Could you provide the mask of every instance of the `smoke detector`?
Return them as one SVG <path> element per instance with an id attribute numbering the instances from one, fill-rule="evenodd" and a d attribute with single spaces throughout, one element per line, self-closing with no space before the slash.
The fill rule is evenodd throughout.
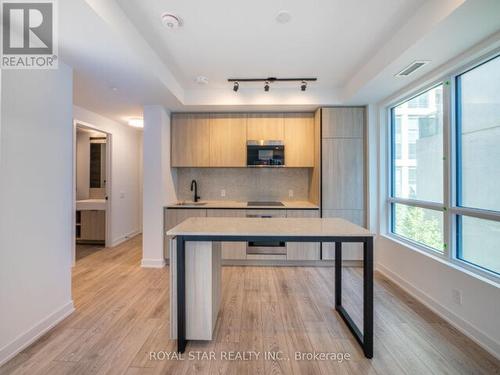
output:
<path id="1" fill-rule="evenodd" d="M 177 16 L 173 14 L 169 13 L 164 13 L 161 15 L 161 19 L 164 26 L 169 29 L 176 29 L 182 25 L 181 19 Z"/>

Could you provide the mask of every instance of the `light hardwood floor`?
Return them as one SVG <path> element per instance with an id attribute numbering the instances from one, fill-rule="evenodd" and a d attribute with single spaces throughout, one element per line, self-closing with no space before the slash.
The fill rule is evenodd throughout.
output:
<path id="1" fill-rule="evenodd" d="M 214 351 L 217 360 L 150 361 L 148 353 L 152 351 L 175 352 L 175 341 L 169 340 L 168 269 L 144 269 L 140 267 L 141 251 L 141 238 L 137 237 L 117 247 L 97 252 L 78 261 L 73 274 L 73 292 L 76 311 L 59 325 L 2 367 L 0 374 L 193 374 L 424 374 L 500 374 L 500 362 L 384 278 L 377 276 L 375 287 L 375 322 L 374 359 L 366 360 L 348 330 L 333 309 L 333 268 L 254 267 L 225 267 L 222 273 L 223 291 L 222 306 L 216 329 L 216 340 L 209 342 L 189 342 L 187 351 Z M 360 269 L 345 269 L 344 304 L 359 322 L 361 312 L 356 310 L 357 302 L 361 296 Z M 245 361 L 220 361 L 221 351 L 280 351 L 291 360 L 274 361 L 262 359 Z M 349 353 L 353 359 L 339 363 L 332 361 L 298 361 L 293 358 L 296 351 Z"/>

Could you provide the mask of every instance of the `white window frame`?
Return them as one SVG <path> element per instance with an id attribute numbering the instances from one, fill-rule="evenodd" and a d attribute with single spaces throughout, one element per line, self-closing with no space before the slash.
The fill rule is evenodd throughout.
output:
<path id="1" fill-rule="evenodd" d="M 469 71 L 486 62 L 500 56 L 500 49 L 495 50 L 455 70 L 411 91 L 384 105 L 384 115 L 381 120 L 385 122 L 385 139 L 386 159 L 385 207 L 386 207 L 385 235 L 412 248 L 436 257 L 461 269 L 486 278 L 496 283 L 500 283 L 500 275 L 484 268 L 458 258 L 457 229 L 457 217 L 461 215 L 500 222 L 500 212 L 462 207 L 457 206 L 457 178 L 456 173 L 457 169 L 456 134 L 457 128 L 456 109 L 456 80 L 458 76 Z M 441 84 L 443 85 L 443 202 L 439 203 L 392 197 L 392 183 L 393 179 L 392 150 L 393 143 L 391 109 Z M 443 212 L 443 240 L 445 245 L 442 253 L 430 247 L 397 234 L 392 231 L 392 206 L 395 203 Z"/>

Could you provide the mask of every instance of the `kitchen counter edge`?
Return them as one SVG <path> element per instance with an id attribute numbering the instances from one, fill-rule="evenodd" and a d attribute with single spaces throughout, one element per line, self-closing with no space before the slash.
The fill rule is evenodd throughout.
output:
<path id="1" fill-rule="evenodd" d="M 247 206 L 247 202 L 225 201 L 206 201 L 204 205 L 196 205 L 182 204 L 184 205 L 174 204 L 168 205 L 163 208 L 168 209 L 231 209 L 266 210 L 288 210 L 292 209 L 303 210 L 319 210 L 319 206 L 310 202 L 304 201 L 283 201 L 284 206 Z"/>

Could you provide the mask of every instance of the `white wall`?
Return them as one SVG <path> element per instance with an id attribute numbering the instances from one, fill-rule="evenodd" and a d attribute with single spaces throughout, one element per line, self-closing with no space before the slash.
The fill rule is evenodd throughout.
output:
<path id="1" fill-rule="evenodd" d="M 140 145 L 140 131 L 126 125 L 121 124 L 78 106 L 74 106 L 74 119 L 85 123 L 101 131 L 111 134 L 111 193 L 109 197 L 111 208 L 111 246 L 115 246 L 130 237 L 140 232 L 141 228 L 140 219 L 141 204 L 140 187 L 141 182 Z"/>
<path id="2" fill-rule="evenodd" d="M 176 178 L 175 171 L 170 168 L 170 114 L 163 106 L 144 106 L 143 160 L 143 252 L 142 267 L 163 267 L 165 263 L 163 249 L 163 242 L 164 238 L 163 231 L 163 207 L 177 200 L 175 192 Z"/>
<path id="3" fill-rule="evenodd" d="M 497 318 L 500 314 L 500 285 L 476 275 L 447 261 L 414 248 L 387 236 L 388 229 L 387 222 L 387 180 L 388 176 L 387 159 L 388 135 L 387 122 L 385 114 L 386 103 L 392 102 L 395 98 L 419 89 L 457 69 L 496 47 L 492 45 L 472 47 L 471 51 L 448 63 L 407 88 L 384 101 L 378 107 L 379 118 L 374 126 L 378 127 L 375 137 L 369 139 L 369 143 L 376 142 L 378 146 L 378 165 L 370 165 L 377 170 L 378 199 L 371 201 L 371 209 L 378 213 L 378 229 L 379 235 L 375 245 L 375 254 L 376 268 L 429 307 L 465 334 L 478 343 L 495 356 L 500 358 L 500 325 Z M 461 290 L 463 297 L 461 306 L 452 301 L 452 293 L 454 289 Z"/>
<path id="4" fill-rule="evenodd" d="M 72 70 L 60 62 L 58 70 L 2 70 L 1 95 L 0 178 L 0 365 L 74 310 L 71 295 L 72 159 Z"/>

